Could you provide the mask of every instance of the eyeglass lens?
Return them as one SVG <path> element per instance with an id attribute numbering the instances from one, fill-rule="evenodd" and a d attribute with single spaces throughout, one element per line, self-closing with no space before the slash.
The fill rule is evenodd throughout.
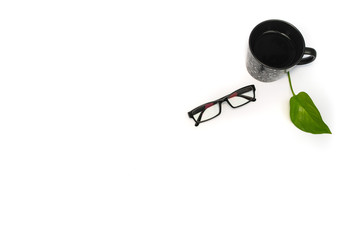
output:
<path id="1" fill-rule="evenodd" d="M 247 103 L 254 97 L 254 93 L 252 90 L 247 92 L 239 94 L 235 92 L 236 93 L 231 94 L 228 98 L 228 100 L 232 107 L 238 107 Z"/>
<path id="2" fill-rule="evenodd" d="M 219 103 L 210 103 L 205 105 L 205 109 L 203 111 L 193 115 L 196 121 L 205 121 L 215 117 L 216 116 L 220 113 L 220 107 Z M 200 115 L 200 120 L 199 118 Z"/>

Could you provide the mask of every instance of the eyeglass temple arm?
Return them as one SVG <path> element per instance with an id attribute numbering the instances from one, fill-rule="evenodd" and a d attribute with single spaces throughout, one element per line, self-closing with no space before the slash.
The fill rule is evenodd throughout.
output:
<path id="1" fill-rule="evenodd" d="M 203 114 L 205 110 L 203 110 L 199 115 L 199 116 L 196 121 L 195 126 L 198 126 L 199 125 Z"/>
<path id="2" fill-rule="evenodd" d="M 255 97 L 250 97 L 245 95 L 241 95 L 241 93 L 239 96 L 251 101 L 255 101 L 256 100 Z"/>

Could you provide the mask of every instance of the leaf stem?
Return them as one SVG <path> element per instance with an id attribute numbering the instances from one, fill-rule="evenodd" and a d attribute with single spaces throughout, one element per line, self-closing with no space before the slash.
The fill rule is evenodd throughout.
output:
<path id="1" fill-rule="evenodd" d="M 290 72 L 288 71 L 287 73 L 289 81 L 290 88 L 293 95 L 294 97 L 295 95 L 295 94 L 293 90 L 291 81 Z"/>

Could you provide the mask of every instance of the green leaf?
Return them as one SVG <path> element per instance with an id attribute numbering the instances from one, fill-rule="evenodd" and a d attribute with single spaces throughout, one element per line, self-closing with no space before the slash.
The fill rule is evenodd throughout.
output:
<path id="1" fill-rule="evenodd" d="M 300 92 L 300 93 L 291 97 L 290 102 L 290 118 L 294 125 L 303 131 L 315 134 L 327 133 L 332 134 L 329 128 L 323 121 L 319 111 L 308 94 L 304 92 Z"/>

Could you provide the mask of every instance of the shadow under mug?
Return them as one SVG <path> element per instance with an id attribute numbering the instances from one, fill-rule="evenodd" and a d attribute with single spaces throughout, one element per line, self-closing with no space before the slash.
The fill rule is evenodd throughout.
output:
<path id="1" fill-rule="evenodd" d="M 280 79 L 285 74 L 292 68 L 297 65 L 302 65 L 307 64 L 315 60 L 316 56 L 316 51 L 312 48 L 305 47 L 305 42 L 303 37 L 299 30 L 289 23 L 281 20 L 267 20 L 257 25 L 252 31 L 249 38 L 249 44 L 246 63 L 247 69 L 250 75 L 259 81 L 270 82 Z M 305 57 L 304 55 L 310 55 Z"/>

